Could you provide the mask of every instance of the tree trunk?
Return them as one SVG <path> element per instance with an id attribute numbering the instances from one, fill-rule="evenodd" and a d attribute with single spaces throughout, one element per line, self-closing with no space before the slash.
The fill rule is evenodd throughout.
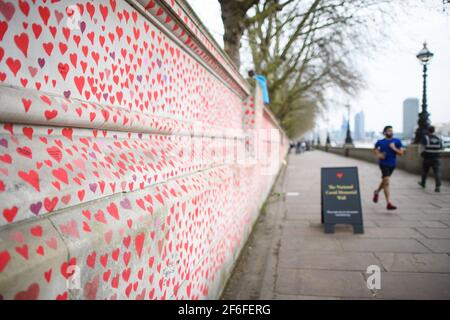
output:
<path id="1" fill-rule="evenodd" d="M 240 64 L 240 41 L 245 29 L 245 20 L 246 14 L 250 7 L 257 3 L 260 0 L 218 0 L 221 7 L 223 26 L 224 24 L 224 34 L 223 38 L 224 42 L 224 49 L 239 70 Z"/>

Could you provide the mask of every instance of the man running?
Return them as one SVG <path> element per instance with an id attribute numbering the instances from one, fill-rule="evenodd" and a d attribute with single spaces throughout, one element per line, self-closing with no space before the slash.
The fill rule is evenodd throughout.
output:
<path id="1" fill-rule="evenodd" d="M 374 148 L 374 152 L 379 160 L 379 166 L 381 170 L 382 176 L 382 180 L 377 190 L 374 191 L 373 202 L 378 203 L 379 191 L 384 190 L 388 210 L 394 210 L 398 208 L 392 204 L 390 198 L 389 184 L 389 180 L 396 166 L 396 155 L 402 156 L 404 152 L 404 147 L 399 139 L 393 137 L 393 131 L 392 126 L 386 126 L 383 131 L 385 138 L 377 141 Z"/>

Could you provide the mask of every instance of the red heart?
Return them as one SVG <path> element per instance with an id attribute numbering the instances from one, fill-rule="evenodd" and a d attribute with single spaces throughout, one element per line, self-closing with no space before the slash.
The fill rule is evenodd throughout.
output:
<path id="1" fill-rule="evenodd" d="M 86 264 L 91 268 L 94 269 L 95 265 L 96 256 L 96 252 L 95 251 L 91 253 L 87 258 Z"/>
<path id="2" fill-rule="evenodd" d="M 44 248 L 41 246 L 39 246 L 36 250 L 37 253 L 42 256 L 44 255 Z"/>
<path id="3" fill-rule="evenodd" d="M 51 279 L 52 269 L 47 270 L 49 271 L 44 272 L 44 276 L 47 282 L 50 282 Z"/>
<path id="4" fill-rule="evenodd" d="M 75 76 L 74 79 L 74 81 L 78 90 L 81 95 L 82 93 L 82 92 L 85 82 L 85 78 L 82 76 Z"/>
<path id="5" fill-rule="evenodd" d="M 28 246 L 26 245 L 21 246 L 23 247 L 17 247 L 15 248 L 16 252 L 22 256 L 27 260 L 28 260 Z"/>
<path id="6" fill-rule="evenodd" d="M 42 227 L 38 225 L 39 226 L 36 226 L 30 229 L 30 233 L 34 236 L 37 237 L 41 237 L 42 235 Z"/>
<path id="7" fill-rule="evenodd" d="M 23 107 L 25 108 L 25 112 L 28 112 L 29 109 L 30 111 L 31 101 L 32 100 L 28 99 L 22 98 Z"/>
<path id="8" fill-rule="evenodd" d="M 62 157 L 62 152 L 58 147 L 54 146 L 46 149 L 48 154 L 59 163 L 61 161 Z"/>
<path id="9" fill-rule="evenodd" d="M 116 277 L 113 278 L 111 284 L 112 287 L 117 289 L 118 288 L 119 280 L 119 274 L 117 274 Z"/>
<path id="10" fill-rule="evenodd" d="M 8 23 L 5 21 L 1 21 L 0 24 L 0 41 L 4 40 L 3 39 L 4 35 L 6 32 L 8 28 Z"/>
<path id="11" fill-rule="evenodd" d="M 70 220 L 68 223 L 60 225 L 61 232 L 62 232 L 67 235 L 77 238 L 81 237 L 79 235 L 77 223 L 75 220 Z"/>
<path id="12" fill-rule="evenodd" d="M 31 140 L 32 140 L 32 136 L 34 131 L 33 128 L 28 127 L 24 127 L 22 131 L 23 131 L 24 135 Z"/>
<path id="13" fill-rule="evenodd" d="M 62 169 L 64 168 L 58 168 L 60 169 L 56 169 L 52 170 L 52 173 L 54 177 L 55 177 L 66 184 L 68 184 L 68 176 L 66 170 Z"/>
<path id="14" fill-rule="evenodd" d="M 40 179 L 38 174 L 36 171 L 32 170 L 31 169 L 28 173 L 21 171 L 18 172 L 19 177 L 23 179 L 23 180 L 27 182 L 31 185 L 39 192 L 40 192 L 39 179 Z"/>
<path id="15" fill-rule="evenodd" d="M 54 110 L 49 110 L 45 111 L 44 115 L 47 120 L 50 120 L 56 117 L 58 113 L 57 110 L 53 109 Z"/>
<path id="16" fill-rule="evenodd" d="M 16 45 L 22 52 L 25 56 L 26 58 L 27 56 L 29 41 L 28 35 L 26 33 L 22 33 L 19 35 L 15 35 L 14 37 L 14 41 Z"/>
<path id="17" fill-rule="evenodd" d="M 106 221 L 104 216 L 104 212 L 101 210 L 99 210 L 94 216 L 96 220 L 105 224 L 106 224 Z"/>
<path id="18" fill-rule="evenodd" d="M 6 61 L 6 63 L 10 69 L 12 73 L 16 76 L 18 71 L 19 71 L 21 67 L 21 63 L 20 60 L 9 57 Z"/>
<path id="19" fill-rule="evenodd" d="M 123 256 L 123 259 L 126 266 L 128 266 L 131 256 L 131 252 L 125 252 Z"/>
<path id="20" fill-rule="evenodd" d="M 32 29 L 36 39 L 38 39 L 42 31 L 42 29 L 41 25 L 34 23 L 32 25 Z"/>
<path id="21" fill-rule="evenodd" d="M 70 268 L 72 269 L 72 272 L 70 273 L 68 273 L 68 268 L 72 266 L 76 266 L 76 258 L 74 257 L 72 258 L 71 258 L 69 262 L 64 262 L 61 266 L 61 273 L 63 277 L 67 279 L 75 273 L 74 269 Z"/>
<path id="22" fill-rule="evenodd" d="M 126 282 L 128 282 L 131 272 L 131 270 L 132 269 L 128 268 L 124 270 L 123 269 L 122 276 L 123 280 Z"/>
<path id="23" fill-rule="evenodd" d="M 69 65 L 66 63 L 61 63 L 61 61 L 58 65 L 58 70 L 64 80 L 66 80 L 66 77 L 69 71 Z"/>
<path id="24" fill-rule="evenodd" d="M 129 247 L 131 240 L 131 236 L 129 236 L 123 239 L 123 243 L 126 248 L 130 248 Z"/>
<path id="25" fill-rule="evenodd" d="M 16 149 L 17 153 L 21 155 L 30 159 L 32 158 L 32 152 L 30 148 L 25 146 L 26 147 L 20 147 Z"/>
<path id="26" fill-rule="evenodd" d="M 99 284 L 99 276 L 97 275 L 91 282 L 87 282 L 84 288 L 84 296 L 89 300 L 96 300 L 96 297 Z"/>
<path id="27" fill-rule="evenodd" d="M 7 221 L 8 222 L 12 222 L 14 219 L 18 211 L 18 208 L 15 206 L 10 209 L 4 209 L 3 211 L 3 215 Z"/>
<path id="28" fill-rule="evenodd" d="M 39 6 L 38 10 L 41 17 L 44 23 L 44 25 L 47 25 L 50 15 L 50 11 L 48 7 Z"/>
<path id="29" fill-rule="evenodd" d="M 115 203 L 110 203 L 112 204 L 107 207 L 107 210 L 111 216 L 115 218 L 117 220 L 119 220 L 119 215 L 117 205 L 116 207 Z"/>
<path id="30" fill-rule="evenodd" d="M 113 258 L 113 260 L 117 261 L 119 257 L 120 252 L 120 248 L 118 248 L 114 250 L 111 254 L 112 258 Z"/>
<path id="31" fill-rule="evenodd" d="M 341 172 L 338 172 L 336 175 L 338 179 L 340 179 L 345 175 Z"/>
<path id="32" fill-rule="evenodd" d="M 45 198 L 44 201 L 44 205 L 45 209 L 49 212 L 53 211 L 53 210 L 56 206 L 58 202 L 58 198 L 56 197 L 51 198 L 53 199 L 47 198 Z"/>
<path id="33" fill-rule="evenodd" d="M 14 299 L 17 300 L 37 300 L 37 299 L 39 295 L 39 290 L 40 292 L 39 285 L 36 283 L 34 283 L 30 285 L 26 291 L 19 292 L 15 295 Z"/>
<path id="34" fill-rule="evenodd" d="M 49 42 L 45 43 L 43 43 L 43 47 L 48 56 L 51 56 L 54 45 L 53 47 L 53 43 Z"/>
<path id="35" fill-rule="evenodd" d="M 104 266 L 102 267 L 106 267 L 108 260 L 108 255 L 106 254 L 100 257 L 100 263 Z"/>
<path id="36" fill-rule="evenodd" d="M 67 300 L 68 298 L 68 293 L 67 291 L 62 294 L 58 294 L 56 297 L 56 300 Z"/>
<path id="37" fill-rule="evenodd" d="M 9 251 L 4 251 L 0 252 L 0 272 L 2 272 L 5 268 L 9 262 L 10 260 L 10 256 L 8 252 Z"/>
<path id="38" fill-rule="evenodd" d="M 67 138 L 72 141 L 72 139 L 73 129 L 71 128 L 63 128 L 62 131 L 62 135 L 66 137 Z"/>
<path id="39" fill-rule="evenodd" d="M 135 245 L 136 251 L 138 255 L 139 259 L 141 256 L 142 250 L 145 238 L 145 234 L 144 233 L 140 233 L 135 239 Z"/>

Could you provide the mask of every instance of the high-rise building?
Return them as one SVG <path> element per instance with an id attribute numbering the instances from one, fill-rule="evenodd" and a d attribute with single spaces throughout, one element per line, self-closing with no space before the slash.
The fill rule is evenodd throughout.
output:
<path id="1" fill-rule="evenodd" d="M 354 130 L 354 136 L 355 140 L 364 140 L 365 136 L 365 125 L 364 112 L 362 111 L 355 115 Z"/>
<path id="2" fill-rule="evenodd" d="M 414 136 L 415 130 L 417 126 L 418 117 L 419 109 L 419 100 L 416 98 L 406 98 L 403 103 L 403 135 L 404 139 L 412 139 Z"/>
<path id="3" fill-rule="evenodd" d="M 344 115 L 343 117 L 340 129 L 340 139 L 345 139 L 348 125 L 348 122 Z"/>

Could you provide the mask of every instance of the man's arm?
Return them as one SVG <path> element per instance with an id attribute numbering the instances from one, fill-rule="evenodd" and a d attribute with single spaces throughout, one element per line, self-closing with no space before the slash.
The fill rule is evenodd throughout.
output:
<path id="1" fill-rule="evenodd" d="M 392 150 L 394 150 L 394 151 L 397 155 L 402 156 L 404 154 L 405 150 L 402 144 L 400 143 L 401 144 L 397 147 L 393 141 L 390 145 L 389 145 Z"/>
<path id="2" fill-rule="evenodd" d="M 379 151 L 378 146 L 378 144 L 375 144 L 375 146 L 373 150 L 378 159 L 384 160 L 382 159 L 384 159 L 384 155 L 383 153 Z"/>

